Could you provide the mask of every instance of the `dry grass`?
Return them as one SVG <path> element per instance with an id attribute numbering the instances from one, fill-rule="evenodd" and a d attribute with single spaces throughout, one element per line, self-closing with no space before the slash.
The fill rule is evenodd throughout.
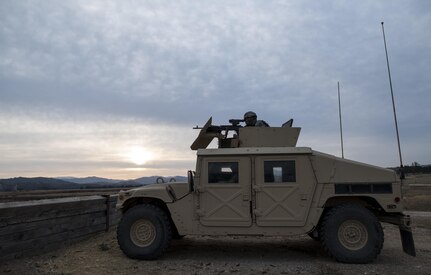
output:
<path id="1" fill-rule="evenodd" d="M 431 186 L 431 174 L 417 174 L 413 175 L 407 175 L 406 178 L 406 182 L 409 184 L 430 184 Z"/>
<path id="2" fill-rule="evenodd" d="M 407 210 L 412 211 L 431 211 L 431 195 L 429 194 L 427 195 L 422 195 L 410 196 L 406 195 L 405 200 L 405 205 Z M 429 188 L 430 190 L 431 192 L 431 188 Z"/>
<path id="3" fill-rule="evenodd" d="M 406 191 L 405 199 L 405 203 L 407 210 L 416 211 L 431 211 L 431 174 L 419 174 L 415 175 L 411 175 L 407 176 L 406 181 L 410 186 Z"/>

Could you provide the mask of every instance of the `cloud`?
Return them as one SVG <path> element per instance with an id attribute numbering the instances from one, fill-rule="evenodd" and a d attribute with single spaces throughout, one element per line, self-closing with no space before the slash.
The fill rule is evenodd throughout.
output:
<path id="1" fill-rule="evenodd" d="M 400 129 L 406 151 L 412 150 L 422 156 L 416 145 L 430 138 L 431 96 L 428 78 L 431 42 L 429 31 L 431 25 L 430 4 L 420 1 L 382 3 L 373 1 L 363 1 L 359 3 L 300 1 L 237 1 L 200 2 L 196 1 L 122 1 L 40 1 L 28 2 L 2 1 L 0 25 L 0 105 L 2 120 L 16 119 L 19 124 L 35 116 L 33 131 L 38 131 L 41 122 L 49 124 L 49 130 L 40 134 L 40 146 L 44 146 L 44 138 L 50 139 L 52 125 L 61 125 L 61 120 L 74 121 L 67 130 L 69 136 L 82 135 L 92 140 L 109 138 L 109 134 L 121 135 L 119 131 L 93 137 L 100 121 L 106 125 L 118 125 L 117 121 L 124 123 L 123 131 L 132 126 L 147 132 L 158 132 L 160 125 L 176 128 L 178 135 L 213 115 L 215 123 L 226 123 L 229 118 L 240 118 L 245 111 L 253 110 L 273 126 L 280 125 L 291 117 L 295 118 L 295 125 L 303 127 L 305 145 L 320 148 L 336 142 L 338 136 L 337 81 L 341 83 L 343 116 L 346 138 L 355 156 L 368 162 L 376 160 L 361 155 L 363 140 L 380 145 L 393 138 L 393 121 L 380 21 L 385 22 Z M 0 135 L 1 140 L 20 139 L 7 145 L 19 147 L 24 137 L 14 125 L 8 124 L 13 133 Z M 180 147 L 184 145 L 172 138 L 168 143 L 153 145 Z M 381 165 L 392 162 L 391 158 L 381 157 L 377 162 Z M 90 130 L 85 133 L 76 132 L 81 124 Z M 194 137 L 189 136 L 190 140 L 180 140 L 188 146 Z M 327 152 L 336 154 L 337 150 L 335 145 Z"/>
<path id="2" fill-rule="evenodd" d="M 150 171 L 143 172 L 139 175 L 152 175 L 159 170 L 183 171 L 183 175 L 188 169 L 194 169 L 194 153 L 187 148 L 194 137 L 192 128 L 188 130 L 170 125 L 149 125 L 131 120 L 104 120 L 78 121 L 55 118 L 47 118 L 42 114 L 29 116 L 24 114 L 12 117 L 6 114 L 0 114 L 0 127 L 4 130 L 0 138 L 0 149 L 2 153 L 0 177 L 4 176 L 13 171 L 22 176 L 28 174 L 33 175 L 47 172 L 54 173 L 58 176 L 67 170 L 69 174 L 82 175 L 98 175 L 102 174 L 125 178 L 127 169 L 139 167 Z M 142 165 L 136 165 L 128 156 L 129 151 L 136 147 L 143 148 L 152 154 L 153 158 L 149 162 Z"/>

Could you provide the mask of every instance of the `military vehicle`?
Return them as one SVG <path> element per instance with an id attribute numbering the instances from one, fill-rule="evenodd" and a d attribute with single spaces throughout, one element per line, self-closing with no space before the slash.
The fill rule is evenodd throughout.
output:
<path id="1" fill-rule="evenodd" d="M 322 153 L 307 147 L 296 147 L 301 128 L 292 127 L 292 120 L 279 127 L 241 127 L 241 120 L 230 120 L 230 125 L 212 125 L 211 117 L 200 132 L 190 149 L 197 150 L 196 172 L 188 171 L 188 182 L 174 182 L 155 184 L 120 192 L 117 204 L 123 215 L 117 230 L 118 244 L 125 254 L 132 258 L 151 260 L 160 257 L 170 244 L 171 239 L 178 239 L 185 235 L 204 235 L 225 236 L 239 235 L 284 236 L 306 234 L 319 241 L 325 251 L 339 262 L 352 263 L 368 263 L 375 259 L 383 247 L 384 237 L 381 221 L 399 226 L 403 249 L 407 254 L 415 256 L 415 250 L 410 224 L 410 217 L 404 214 L 402 187 L 403 183 L 394 171 Z M 218 138 L 218 148 L 206 149 L 214 138 Z"/>

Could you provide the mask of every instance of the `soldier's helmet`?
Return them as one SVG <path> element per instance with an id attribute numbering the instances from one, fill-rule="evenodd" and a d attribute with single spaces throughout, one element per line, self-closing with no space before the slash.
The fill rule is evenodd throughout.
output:
<path id="1" fill-rule="evenodd" d="M 255 112 L 251 111 L 249 111 L 244 114 L 244 120 L 246 124 L 246 126 L 255 126 L 257 120 L 257 116 Z"/>

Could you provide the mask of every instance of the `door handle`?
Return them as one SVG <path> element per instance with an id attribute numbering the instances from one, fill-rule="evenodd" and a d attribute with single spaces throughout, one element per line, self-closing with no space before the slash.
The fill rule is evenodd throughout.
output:
<path id="1" fill-rule="evenodd" d="M 300 201 L 299 205 L 302 207 L 304 207 L 306 204 L 307 199 L 308 201 L 308 195 L 304 194 L 301 194 L 300 197 Z"/>
<path id="2" fill-rule="evenodd" d="M 258 217 L 262 216 L 262 211 L 261 213 L 260 209 L 255 209 L 254 212 L 255 216 Z"/>
<path id="3" fill-rule="evenodd" d="M 257 185 L 253 185 L 253 190 L 256 192 L 260 192 L 261 191 L 261 187 Z"/>

